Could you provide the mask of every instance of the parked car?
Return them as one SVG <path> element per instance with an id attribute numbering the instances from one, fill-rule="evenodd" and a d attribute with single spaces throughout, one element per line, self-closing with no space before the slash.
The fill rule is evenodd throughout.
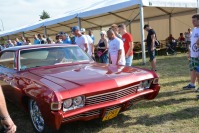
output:
<path id="1" fill-rule="evenodd" d="M 155 98 L 158 94 L 160 87 L 158 83 L 158 77 L 155 72 L 135 67 L 118 66 L 109 64 L 102 64 L 94 62 L 84 51 L 77 46 L 73 45 L 51 45 L 46 45 L 18 46 L 4 49 L 0 54 L 0 82 L 2 86 L 5 97 L 16 105 L 24 108 L 29 112 L 31 121 L 34 128 L 35 132 L 39 133 L 50 132 L 50 130 L 59 130 L 61 125 L 75 121 L 87 121 L 93 119 L 98 118 L 104 121 L 114 118 L 121 112 L 125 111 L 136 102 L 143 100 L 150 100 Z"/>

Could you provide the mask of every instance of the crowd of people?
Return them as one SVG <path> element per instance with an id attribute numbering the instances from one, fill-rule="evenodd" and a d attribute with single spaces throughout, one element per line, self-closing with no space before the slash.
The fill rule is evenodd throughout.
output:
<path id="1" fill-rule="evenodd" d="M 167 48 L 166 52 L 167 56 L 169 54 L 176 54 L 176 48 L 177 46 L 181 48 L 181 52 L 186 53 L 188 50 L 188 46 L 190 45 L 191 41 L 191 37 L 192 31 L 191 33 L 191 28 L 188 28 L 188 31 L 184 33 L 180 33 L 179 37 L 177 38 L 179 39 L 175 39 L 172 34 L 168 35 L 170 36 L 166 38 L 166 44 Z"/>
<path id="2" fill-rule="evenodd" d="M 93 36 L 91 31 L 89 29 L 88 33 L 90 34 L 86 35 L 85 29 L 81 29 L 77 26 L 72 27 L 72 33 L 75 37 L 74 42 L 75 40 L 74 44 L 76 44 L 92 57 L 94 60 L 95 58 L 97 55 L 100 63 L 108 63 L 120 65 L 125 65 L 130 66 L 132 65 L 133 55 L 133 42 L 132 35 L 126 31 L 126 26 L 123 24 L 119 25 L 113 24 L 109 29 L 108 31 L 101 31 L 100 34 L 101 38 L 100 39 L 97 43 L 96 52 L 96 56 L 95 56 L 94 36 Z"/>
<path id="3" fill-rule="evenodd" d="M 118 65 L 122 65 L 131 66 L 133 58 L 133 50 L 134 46 L 133 42 L 133 38 L 131 34 L 127 32 L 125 23 L 120 25 L 112 24 L 108 31 L 101 31 L 100 34 L 101 37 L 97 45 L 97 55 L 100 59 L 100 63 L 108 63 Z M 195 89 L 195 85 L 196 79 L 199 79 L 199 14 L 193 15 L 192 20 L 193 25 L 195 28 L 191 31 L 190 27 L 186 33 L 185 31 L 185 38 L 183 33 L 180 33 L 179 39 L 175 39 L 171 34 L 166 40 L 168 44 L 172 45 L 176 45 L 178 40 L 179 44 L 185 43 L 189 46 L 188 57 L 190 61 L 191 81 L 188 85 L 183 87 L 184 91 L 185 90 Z M 64 32 L 60 32 L 56 35 L 55 42 L 51 39 L 46 37 L 45 35 L 41 36 L 40 34 L 34 36 L 34 44 L 54 44 L 52 43 L 61 44 L 76 44 L 87 53 L 92 57 L 95 58 L 94 47 L 94 42 L 95 40 L 90 29 L 87 36 L 85 28 L 81 28 L 81 30 L 78 26 L 74 26 L 71 30 L 74 37 L 70 37 Z M 147 37 L 145 40 L 147 47 L 150 59 L 152 70 L 156 71 L 156 65 L 155 50 L 157 38 L 155 31 L 148 24 L 143 27 L 148 33 Z M 5 129 L 10 132 L 13 133 L 16 131 L 16 127 L 10 117 L 6 108 L 5 101 L 0 87 L 0 96 L 1 100 L 0 109 L 1 122 Z M 31 45 L 30 41 L 26 38 L 22 37 L 20 41 L 17 37 L 14 41 L 8 40 L 6 45 L 5 43 L 5 48 L 9 47 L 25 45 Z M 196 91 L 199 92 L 199 87 Z"/>
<path id="4" fill-rule="evenodd" d="M 133 42 L 132 35 L 126 31 L 126 25 L 124 24 L 119 25 L 113 24 L 109 29 L 108 31 L 101 31 L 100 34 L 101 38 L 100 39 L 97 43 L 97 47 L 96 48 L 94 44 L 95 42 L 95 38 L 93 34 L 92 35 L 92 30 L 88 30 L 88 32 L 83 28 L 81 28 L 81 29 L 77 26 L 72 27 L 71 30 L 73 36 L 69 36 L 68 34 L 64 32 L 60 32 L 55 36 L 55 40 L 54 40 L 49 37 L 44 36 L 46 35 L 37 34 L 39 35 L 34 35 L 33 45 L 44 44 L 76 44 L 92 57 L 94 60 L 97 55 L 99 59 L 99 62 L 104 63 L 108 63 L 124 65 L 130 66 L 132 65 L 133 55 Z M 1 50 L 5 48 L 17 46 L 28 45 L 32 45 L 32 44 L 28 38 L 22 37 L 21 38 L 21 39 L 16 38 L 15 40 L 9 40 L 3 45 L 1 45 Z"/>

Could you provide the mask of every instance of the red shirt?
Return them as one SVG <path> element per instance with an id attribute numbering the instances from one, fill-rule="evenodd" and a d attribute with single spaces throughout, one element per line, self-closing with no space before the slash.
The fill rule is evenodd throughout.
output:
<path id="1" fill-rule="evenodd" d="M 122 39 L 124 43 L 125 56 L 128 51 L 130 47 L 129 43 L 134 41 L 133 40 L 133 39 L 131 34 L 129 33 L 125 33 L 124 35 L 123 33 Z M 133 51 L 132 49 L 129 55 L 129 56 L 133 55 Z"/>
<path id="2" fill-rule="evenodd" d="M 183 37 L 179 37 L 179 39 L 177 40 L 181 41 L 185 41 L 185 38 Z"/>

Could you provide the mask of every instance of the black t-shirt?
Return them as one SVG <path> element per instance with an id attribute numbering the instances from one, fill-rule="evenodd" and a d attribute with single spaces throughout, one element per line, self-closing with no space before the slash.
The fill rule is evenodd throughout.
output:
<path id="1" fill-rule="evenodd" d="M 150 47 L 151 47 L 152 39 L 151 40 L 151 35 L 155 34 L 156 37 L 156 34 L 154 30 L 152 29 L 151 28 L 148 32 L 147 39 L 147 46 Z"/>

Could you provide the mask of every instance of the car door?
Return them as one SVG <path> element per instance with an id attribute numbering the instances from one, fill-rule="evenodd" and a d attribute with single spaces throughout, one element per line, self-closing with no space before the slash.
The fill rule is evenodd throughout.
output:
<path id="1" fill-rule="evenodd" d="M 14 79 L 13 75 L 17 72 L 16 67 L 16 55 L 15 51 L 5 51 L 0 54 L 0 83 L 2 87 L 4 94 L 7 100 L 8 99 L 10 101 L 15 101 L 16 99 L 16 90 L 13 84 Z"/>

